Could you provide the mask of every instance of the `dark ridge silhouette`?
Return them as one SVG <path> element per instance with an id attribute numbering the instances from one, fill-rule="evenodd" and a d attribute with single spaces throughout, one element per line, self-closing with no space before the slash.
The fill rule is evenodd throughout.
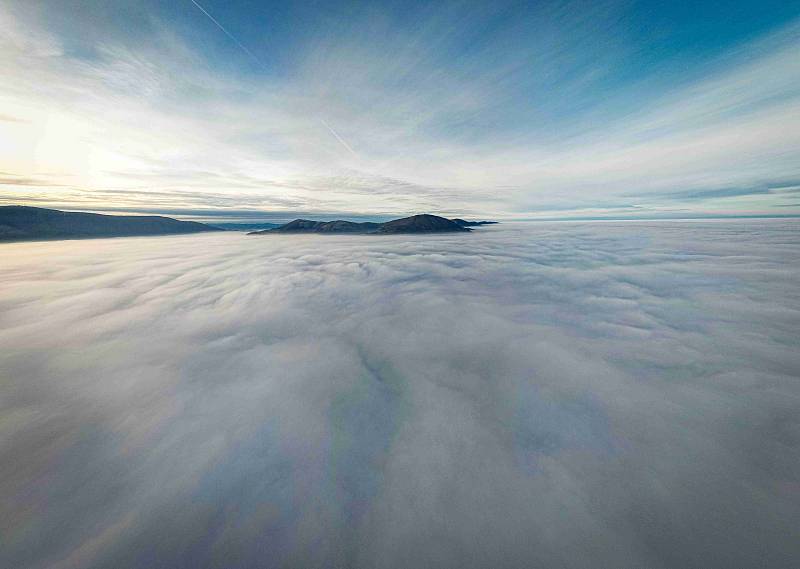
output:
<path id="1" fill-rule="evenodd" d="M 251 234 L 274 233 L 272 232 L 287 233 L 368 233 L 376 231 L 380 227 L 380 223 L 364 222 L 360 223 L 341 220 L 329 221 L 314 221 L 302 219 L 297 219 L 278 227 L 261 231 L 254 232 Z"/>
<path id="2" fill-rule="evenodd" d="M 133 236 L 148 236 L 216 231 L 224 231 L 222 229 L 195 222 L 183 221 L 161 216 L 120 216 L 78 212 L 67 212 L 51 209 L 23 206 L 0 206 L 0 241 L 94 238 Z"/>
<path id="3" fill-rule="evenodd" d="M 451 220 L 438 216 L 427 214 L 422 214 L 382 223 L 364 222 L 360 223 L 340 220 L 326 222 L 297 219 L 279 227 L 250 233 L 252 235 L 279 233 L 346 233 L 377 234 L 413 233 L 459 232 L 468 232 L 472 230 L 467 225 L 478 226 L 497 222 L 469 222 L 462 220 Z"/>
<path id="4" fill-rule="evenodd" d="M 463 227 L 469 227 L 487 225 L 496 224 L 499 222 L 493 221 L 468 221 L 460 218 L 456 218 L 451 220 Z"/>
<path id="5" fill-rule="evenodd" d="M 378 230 L 379 233 L 389 234 L 398 233 L 420 233 L 443 232 L 467 232 L 472 230 L 468 228 L 463 227 L 451 220 L 438 216 L 427 214 L 423 214 L 395 220 L 384 223 Z"/>

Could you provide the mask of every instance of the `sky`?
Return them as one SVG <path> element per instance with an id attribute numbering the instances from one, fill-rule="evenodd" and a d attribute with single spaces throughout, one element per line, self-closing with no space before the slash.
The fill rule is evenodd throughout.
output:
<path id="1" fill-rule="evenodd" d="M 234 232 L 181 236 L 5 244 L 0 250 L 0 531 L 0 566 L 23 569 L 308 567 L 508 569 L 538 567 L 661 569 L 755 567 L 795 569 L 800 555 L 800 352 L 796 349 L 800 317 L 800 236 L 796 220 L 734 220 L 579 223 L 503 223 L 466 234 L 376 236 L 247 236 Z"/>
<path id="2" fill-rule="evenodd" d="M 458 2 L 259 2 L 252 0 L 0 0 L 0 205 L 18 204 L 113 213 L 160 213 L 184 218 L 247 221 L 286 219 L 298 216 L 383 218 L 418 213 L 516 219 L 615 217 L 640 218 L 800 214 L 800 1 L 677 2 L 662 1 Z"/>

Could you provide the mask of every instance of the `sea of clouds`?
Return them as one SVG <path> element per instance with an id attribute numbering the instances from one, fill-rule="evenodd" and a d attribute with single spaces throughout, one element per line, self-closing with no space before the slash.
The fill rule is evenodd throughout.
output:
<path id="1" fill-rule="evenodd" d="M 800 228 L 796 221 L 507 224 L 449 236 L 251 236 L 231 234 L 7 244 L 0 251 L 0 566 L 18 568 L 471 567 L 667 568 L 796 567 L 800 551 Z"/>

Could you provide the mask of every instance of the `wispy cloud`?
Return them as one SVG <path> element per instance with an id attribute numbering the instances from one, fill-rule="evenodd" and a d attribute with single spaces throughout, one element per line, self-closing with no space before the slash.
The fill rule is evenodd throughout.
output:
<path id="1" fill-rule="evenodd" d="M 795 53 L 800 47 L 800 26 L 795 22 L 714 59 L 699 61 L 689 74 L 676 71 L 638 78 L 638 84 L 610 84 L 630 49 L 622 34 L 614 34 L 621 6 L 599 3 L 586 10 L 549 8 L 514 18 L 508 8 L 494 7 L 467 13 L 452 7 L 431 8 L 415 29 L 397 26 L 396 16 L 373 10 L 325 27 L 298 48 L 287 73 L 244 73 L 214 65 L 196 34 L 190 41 L 154 15 L 145 42 L 124 41 L 109 33 L 80 50 L 64 48 L 65 42 L 81 45 L 79 35 L 52 29 L 20 3 L 2 8 L 0 61 L 8 78 L 0 88 L 4 114 L 17 120 L 0 122 L 1 142 L 0 169 L 20 178 L 52 180 L 41 192 L 62 205 L 69 201 L 66 185 L 109 197 L 109 207 L 132 207 L 132 195 L 113 190 L 174 191 L 173 208 L 200 207 L 180 190 L 209 192 L 208 207 L 223 207 L 216 195 L 274 210 L 349 211 L 382 214 L 428 210 L 528 217 L 544 210 L 600 212 L 624 200 L 660 213 L 676 206 L 658 196 L 680 192 L 697 193 L 685 203 L 691 210 L 724 213 L 765 213 L 782 204 L 767 193 L 760 202 L 709 201 L 700 194 L 724 187 L 755 188 L 800 176 L 800 70 Z M 5 181 L 4 198 L 24 201 L 29 189 Z M 530 40 L 529 27 L 534 20 L 540 33 Z M 485 40 L 487 25 L 495 35 Z"/>

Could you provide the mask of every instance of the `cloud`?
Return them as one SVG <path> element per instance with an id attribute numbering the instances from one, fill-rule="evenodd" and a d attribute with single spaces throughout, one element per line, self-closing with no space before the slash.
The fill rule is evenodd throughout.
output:
<path id="1" fill-rule="evenodd" d="M 794 533 L 800 519 L 797 331 L 800 311 L 795 291 L 800 264 L 796 221 L 564 224 L 506 224 L 461 236 L 248 237 L 240 234 L 13 244 L 0 248 L 4 277 L 0 285 L 0 501 L 1 565 L 17 567 L 270 567 L 293 566 L 400 567 L 790 567 L 800 554 Z"/>
<path id="2" fill-rule="evenodd" d="M 368 214 L 403 214 L 420 211 L 517 217 L 566 213 L 579 209 L 600 213 L 632 195 L 650 212 L 768 213 L 781 204 L 771 193 L 749 202 L 695 200 L 678 207 L 663 194 L 733 187 L 759 187 L 800 176 L 798 30 L 797 20 L 681 71 L 668 66 L 630 78 L 631 57 L 638 47 L 623 32 L 624 10 L 613 3 L 571 4 L 512 9 L 502 6 L 465 11 L 460 3 L 401 14 L 389 9 L 356 10 L 345 19 L 320 14 L 309 37 L 301 34 L 283 64 L 243 72 L 232 64 L 221 66 L 210 46 L 213 38 L 228 39 L 189 4 L 184 16 L 208 26 L 189 32 L 158 10 L 142 8 L 134 30 L 105 14 L 120 6 L 108 5 L 93 19 L 76 9 L 68 25 L 52 19 L 42 7 L 13 2 L 1 10 L 0 63 L 9 79 L 0 88 L 4 114 L 18 120 L 0 120 L 0 138 L 15 143 L 1 149 L 0 169 L 20 179 L 51 179 L 35 197 L 72 210 L 89 204 L 95 191 L 109 208 L 136 208 L 158 191 L 172 194 L 158 206 L 167 209 L 242 209 L 219 200 L 221 195 L 264 211 L 358 211 Z M 5 181 L 2 192 L 10 199 L 28 201 L 28 188 Z M 233 57 L 252 62 L 233 45 Z M 189 199 L 183 192 L 196 189 L 201 197 Z M 343 146 L 325 125 L 346 141 Z"/>

